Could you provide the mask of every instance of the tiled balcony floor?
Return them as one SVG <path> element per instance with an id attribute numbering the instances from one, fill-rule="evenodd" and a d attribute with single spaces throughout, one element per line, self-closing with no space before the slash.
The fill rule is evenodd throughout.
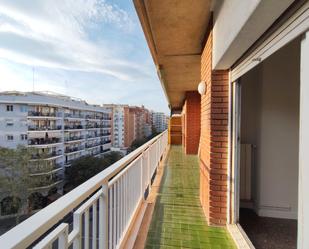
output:
<path id="1" fill-rule="evenodd" d="M 232 248 L 236 248 L 230 236 L 225 228 L 211 227 L 208 226 L 199 201 L 199 168 L 197 156 L 189 156 L 184 154 L 181 146 L 172 146 L 169 153 L 157 198 L 151 223 L 149 228 L 145 249 L 186 248 L 198 248 L 207 249 L 220 248 L 225 249 Z"/>

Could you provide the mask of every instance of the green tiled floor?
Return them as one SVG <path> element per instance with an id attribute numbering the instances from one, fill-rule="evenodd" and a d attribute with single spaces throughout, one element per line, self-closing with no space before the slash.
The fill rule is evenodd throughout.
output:
<path id="1" fill-rule="evenodd" d="M 233 242 L 225 228 L 209 227 L 206 222 L 199 200 L 199 168 L 197 156 L 188 156 L 183 154 L 181 146 L 172 146 L 169 153 L 168 158 L 157 199 L 152 219 L 147 238 L 145 249 L 186 248 L 218 249 L 222 248 L 226 249 L 231 248 L 236 248 Z"/>

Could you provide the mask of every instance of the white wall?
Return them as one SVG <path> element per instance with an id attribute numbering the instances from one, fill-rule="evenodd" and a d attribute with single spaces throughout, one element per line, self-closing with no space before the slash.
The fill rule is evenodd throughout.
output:
<path id="1" fill-rule="evenodd" d="M 215 1 L 217 2 L 214 7 L 213 49 L 213 67 L 216 69 L 229 69 L 236 61 L 271 25 L 290 5 L 295 0 L 226 0 L 224 1 Z"/>
<path id="2" fill-rule="evenodd" d="M 300 44 L 298 40 L 289 44 L 277 52 L 266 60 L 260 65 L 241 78 L 242 94 L 242 111 L 241 142 L 255 144 L 257 147 L 256 152 L 255 169 L 253 169 L 253 180 L 255 187 L 253 190 L 253 196 L 256 202 L 256 209 L 259 215 L 264 216 L 287 218 L 297 218 L 298 190 L 298 164 L 299 120 L 299 59 Z"/>

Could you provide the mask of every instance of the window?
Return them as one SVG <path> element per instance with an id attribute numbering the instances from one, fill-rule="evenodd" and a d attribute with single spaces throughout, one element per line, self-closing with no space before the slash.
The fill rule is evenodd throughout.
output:
<path id="1" fill-rule="evenodd" d="M 13 135 L 7 135 L 6 138 L 7 136 L 7 141 L 13 141 L 14 139 Z"/>
<path id="2" fill-rule="evenodd" d="M 20 108 L 20 112 L 28 112 L 28 106 L 24 105 L 21 105 Z"/>
<path id="3" fill-rule="evenodd" d="M 9 119 L 7 119 L 6 122 L 6 126 L 8 127 L 12 127 L 14 124 L 13 120 Z"/>
<path id="4" fill-rule="evenodd" d="M 22 141 L 27 140 L 27 134 L 21 134 L 20 137 Z"/>
<path id="5" fill-rule="evenodd" d="M 9 113 L 10 110 L 12 113 L 13 109 L 13 105 L 8 105 L 7 104 L 6 109 Z"/>

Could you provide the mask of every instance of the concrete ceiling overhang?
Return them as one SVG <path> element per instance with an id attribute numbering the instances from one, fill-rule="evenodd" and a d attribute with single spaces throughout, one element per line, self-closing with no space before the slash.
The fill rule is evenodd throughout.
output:
<path id="1" fill-rule="evenodd" d="M 137 11 L 144 33 L 154 61 L 158 70 L 158 74 L 170 106 L 171 110 L 176 110 L 182 107 L 186 91 L 192 91 L 197 90 L 197 86 L 200 80 L 200 58 L 210 16 L 211 0 L 134 0 L 135 7 Z"/>

